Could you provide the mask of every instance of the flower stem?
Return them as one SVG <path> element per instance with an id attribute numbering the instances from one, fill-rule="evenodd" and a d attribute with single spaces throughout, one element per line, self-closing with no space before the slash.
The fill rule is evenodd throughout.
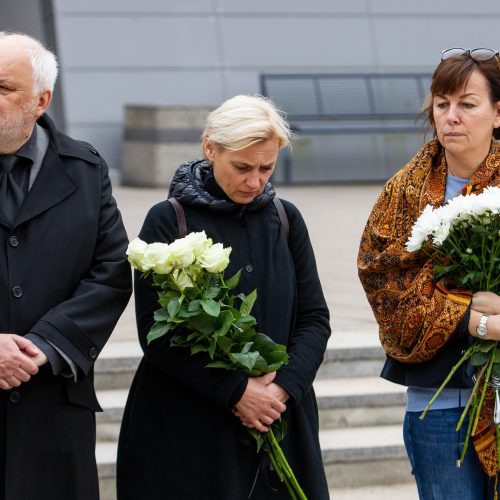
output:
<path id="1" fill-rule="evenodd" d="M 476 412 L 474 420 L 474 424 L 471 430 L 472 435 L 474 435 L 476 431 L 479 420 L 480 412 L 483 404 L 487 389 L 488 384 L 493 366 L 495 357 L 495 349 L 492 349 L 492 353 L 488 362 L 487 371 L 484 380 L 483 387 L 480 393 L 480 398 Z"/>
<path id="2" fill-rule="evenodd" d="M 426 414 L 432 405 L 436 400 L 439 396 L 442 391 L 451 379 L 460 366 L 467 360 L 471 357 L 477 346 L 473 345 L 467 349 L 462 357 L 453 367 L 446 378 L 433 397 L 429 402 L 422 413 L 419 418 L 422 420 L 424 419 Z"/>
<path id="3" fill-rule="evenodd" d="M 456 431 L 459 431 L 463 423 L 463 421 L 473 401 L 475 400 L 480 383 L 483 377 L 488 365 L 486 363 L 481 369 L 481 370 L 477 376 L 475 383 L 472 390 L 471 395 L 462 413 L 458 423 L 456 427 Z"/>
<path id="4" fill-rule="evenodd" d="M 284 477 L 286 478 L 284 482 L 293 500 L 307 500 L 307 498 L 299 484 L 291 468 L 286 459 L 282 450 L 277 441 L 272 429 L 270 429 L 265 435 L 266 441 L 268 442 L 270 449 L 269 455 L 273 454 L 273 466 L 275 466 L 276 470 L 281 480 L 281 476 L 277 469 L 279 467 Z M 274 465 L 274 459 L 277 465 Z"/>
<path id="5" fill-rule="evenodd" d="M 474 404 L 470 413 L 468 426 L 467 429 L 464 445 L 462 451 L 459 461 L 460 464 L 462 464 L 464 460 L 466 452 L 467 451 L 471 433 L 472 424 L 474 417 L 475 413 L 477 410 L 477 400 L 475 400 Z"/>

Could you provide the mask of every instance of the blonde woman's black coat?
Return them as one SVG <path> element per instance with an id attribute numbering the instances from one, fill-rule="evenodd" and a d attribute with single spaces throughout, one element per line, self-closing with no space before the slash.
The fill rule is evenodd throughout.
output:
<path id="1" fill-rule="evenodd" d="M 120 438 L 118 457 L 118 500 L 178 500 L 246 500 L 255 480 L 253 499 L 286 499 L 290 497 L 271 471 L 256 473 L 262 458 L 257 455 L 254 441 L 230 410 L 240 398 L 246 386 L 246 376 L 241 373 L 207 368 L 208 359 L 203 355 L 190 356 L 188 349 L 170 347 L 168 338 L 163 338 L 146 345 L 146 335 L 153 322 L 153 313 L 158 307 L 156 293 L 149 281 L 135 276 L 136 309 L 140 341 L 144 350 L 144 357 L 135 376 L 126 407 Z M 212 240 L 233 247 L 227 277 L 242 268 L 240 290 L 246 293 L 257 288 L 258 298 L 252 312 L 258 320 L 259 330 L 287 346 L 291 362 L 279 371 L 275 381 L 288 391 L 290 398 L 285 416 L 288 426 L 288 433 L 282 446 L 308 497 L 315 500 L 328 499 L 328 492 L 318 439 L 318 415 L 312 383 L 322 360 L 330 332 L 328 311 L 323 295 L 307 230 L 299 211 L 291 203 L 283 202 L 291 226 L 288 243 L 272 201 L 274 192 L 269 184 L 263 194 L 247 206 L 237 205 L 226 198 L 215 183 L 207 162 L 194 162 L 180 167 L 172 187 L 173 194 L 184 206 L 188 231 L 205 231 Z M 152 208 L 147 216 L 140 234 L 142 240 L 171 242 L 178 237 L 176 215 L 170 203 L 164 202 Z M 269 486 L 278 489 L 274 494 Z"/>
<path id="2" fill-rule="evenodd" d="M 97 152 L 87 144 L 75 141 L 57 132 L 48 117 L 42 117 L 38 123 L 49 132 L 50 142 L 41 169 L 12 226 L 0 214 L 0 332 L 22 335 L 34 333 L 57 346 L 74 361 L 78 374 L 77 380 L 53 374 L 49 365 L 44 365 L 30 381 L 10 391 L 0 390 L 0 496 L 7 500 L 95 500 L 99 498 L 95 457 L 95 411 L 100 411 L 93 385 L 93 366 L 131 294 L 131 274 L 126 258 L 127 237 L 111 191 L 107 166 Z"/>

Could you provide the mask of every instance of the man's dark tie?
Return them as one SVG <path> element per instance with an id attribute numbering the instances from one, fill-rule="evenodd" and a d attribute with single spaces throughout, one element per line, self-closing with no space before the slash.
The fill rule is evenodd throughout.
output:
<path id="1" fill-rule="evenodd" d="M 8 221 L 12 223 L 24 200 L 25 196 L 22 186 L 18 185 L 13 176 L 13 169 L 23 163 L 22 159 L 14 155 L 0 155 L 0 205 Z"/>

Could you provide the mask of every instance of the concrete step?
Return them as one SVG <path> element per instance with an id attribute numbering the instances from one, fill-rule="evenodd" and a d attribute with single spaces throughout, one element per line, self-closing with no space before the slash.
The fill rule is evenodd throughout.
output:
<path id="1" fill-rule="evenodd" d="M 401 424 L 404 416 L 404 406 L 406 402 L 406 388 L 376 377 L 354 377 L 350 378 L 326 379 L 318 380 L 314 383 L 319 410 L 320 428 L 325 429 L 348 427 Z M 105 412 L 97 414 L 97 436 L 99 441 L 112 441 L 118 438 L 120 424 L 128 393 L 124 388 L 118 390 L 98 391 L 98 399 Z"/>
<path id="2" fill-rule="evenodd" d="M 329 340 L 323 363 L 318 372 L 317 379 L 343 377 L 355 377 L 378 376 L 383 366 L 385 355 L 379 341 L 378 334 L 373 331 L 351 331 L 347 332 L 334 332 Z"/>
<path id="3" fill-rule="evenodd" d="M 96 394 L 104 412 L 96 414 L 96 422 L 97 438 L 98 442 L 118 441 L 121 422 L 123 415 L 124 409 L 128 394 L 128 390 L 122 389 L 113 390 L 99 391 Z"/>
<path id="4" fill-rule="evenodd" d="M 386 500 L 390 499 L 405 500 L 419 500 L 417 489 L 414 483 L 403 483 L 401 484 L 395 484 L 388 486 L 376 486 L 353 488 L 334 488 L 330 490 L 330 495 L 333 500 Z"/>
<path id="5" fill-rule="evenodd" d="M 331 488 L 349 488 L 379 485 L 389 485 L 413 482 L 403 443 L 401 426 L 386 426 L 324 430 L 320 431 L 320 439 L 327 478 Z M 96 454 L 100 480 L 102 500 L 114 500 L 114 495 L 116 467 L 116 442 L 97 443 Z"/>
<path id="6" fill-rule="evenodd" d="M 317 375 L 317 379 L 327 379 L 341 377 L 357 377 L 378 376 L 382 368 L 385 356 L 379 342 L 377 332 L 369 331 L 346 332 L 334 333 L 329 341 L 324 362 Z M 126 389 L 130 386 L 133 377 L 142 356 L 142 352 L 138 341 L 112 341 L 107 344 L 100 355 L 95 366 L 95 385 L 97 390 Z"/>
<path id="7" fill-rule="evenodd" d="M 343 488 L 379 485 L 388 485 L 413 481 L 402 437 L 402 429 L 400 425 L 392 426 L 380 426 L 323 430 L 320 431 L 320 440 L 323 453 L 323 460 L 328 480 L 331 487 Z"/>
<path id="8" fill-rule="evenodd" d="M 95 384 L 96 390 L 128 389 L 142 357 L 142 351 L 138 341 L 111 341 L 106 344 L 95 364 Z"/>
<path id="9" fill-rule="evenodd" d="M 98 442 L 96 446 L 96 458 L 99 478 L 100 496 L 100 500 L 116 500 L 116 464 L 117 442 L 112 442 L 100 443 Z"/>
<path id="10" fill-rule="evenodd" d="M 318 404 L 320 425 L 321 429 L 399 424 L 403 422 L 406 399 L 406 388 L 377 377 L 352 377 L 348 378 L 319 379 L 315 381 L 314 386 Z"/>

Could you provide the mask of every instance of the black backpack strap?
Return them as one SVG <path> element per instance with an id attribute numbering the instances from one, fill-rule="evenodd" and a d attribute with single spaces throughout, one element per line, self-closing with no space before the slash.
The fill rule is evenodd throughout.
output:
<path id="1" fill-rule="evenodd" d="M 274 196 L 273 200 L 279 219 L 286 237 L 287 242 L 288 242 L 289 236 L 289 223 L 287 215 L 283 205 L 280 199 Z"/>
<path id="2" fill-rule="evenodd" d="M 173 197 L 166 200 L 171 203 L 174 208 L 176 213 L 179 236 L 181 238 L 185 237 L 187 233 L 187 228 L 184 210 L 181 204 L 176 198 Z"/>

